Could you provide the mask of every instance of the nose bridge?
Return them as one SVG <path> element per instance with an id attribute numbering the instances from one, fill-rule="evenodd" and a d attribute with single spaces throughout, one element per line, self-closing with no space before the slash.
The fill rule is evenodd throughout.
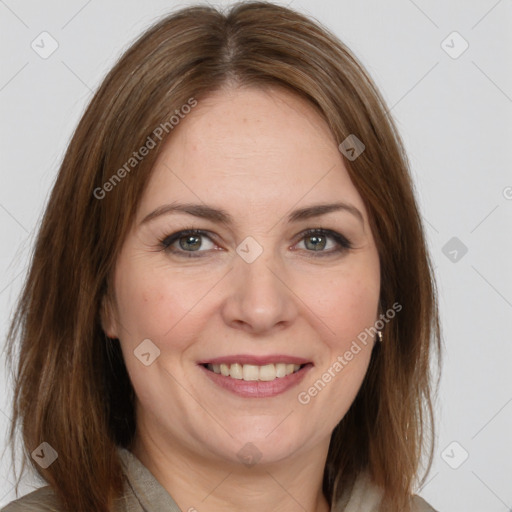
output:
<path id="1" fill-rule="evenodd" d="M 273 296 L 279 295 L 283 291 L 276 289 L 282 287 L 282 283 L 278 280 L 276 276 L 279 272 L 279 268 L 283 272 L 282 266 L 278 260 L 279 260 L 269 246 L 266 250 L 252 261 L 248 261 L 241 257 L 236 264 L 239 276 L 243 283 L 243 289 L 252 294 L 257 293 L 271 294 Z"/>
<path id="2" fill-rule="evenodd" d="M 240 259 L 236 262 L 237 271 L 242 285 L 241 289 L 244 293 L 244 296 L 266 301 L 277 301 L 283 293 L 283 284 L 277 279 L 276 275 L 279 269 L 283 272 L 279 259 L 276 255 L 277 251 L 272 248 L 271 238 L 267 238 L 265 241 L 257 242 L 253 237 L 249 237 L 236 248 Z"/>
<path id="3" fill-rule="evenodd" d="M 272 248 L 271 237 L 259 242 L 251 237 L 246 237 L 238 246 L 227 299 L 224 310 L 225 320 L 229 323 L 243 324 L 246 328 L 256 331 L 271 329 L 274 325 L 289 322 L 293 317 L 295 309 L 293 295 L 284 283 L 285 273 L 277 251 Z"/>

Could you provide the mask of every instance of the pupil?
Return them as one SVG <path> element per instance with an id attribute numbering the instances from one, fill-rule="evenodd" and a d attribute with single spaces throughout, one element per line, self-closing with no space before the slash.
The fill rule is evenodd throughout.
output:
<path id="1" fill-rule="evenodd" d="M 308 240 L 314 240 L 317 242 L 313 242 L 312 248 L 314 249 L 312 250 L 317 250 L 322 249 L 325 245 L 325 240 L 323 240 L 323 245 L 321 241 L 323 237 L 315 235 L 314 236 L 307 237 L 310 239 Z"/>
<path id="2" fill-rule="evenodd" d="M 193 235 L 188 235 L 190 236 L 182 237 L 180 240 L 180 245 L 182 249 L 198 249 L 201 245 L 200 237 Z M 186 240 L 185 244 L 188 244 L 190 240 L 194 240 L 197 242 L 192 242 L 188 247 L 183 244 L 181 240 Z"/>
<path id="3" fill-rule="evenodd" d="M 180 245 L 182 249 L 196 249 L 200 248 L 201 244 L 200 237 L 193 235 L 189 235 L 180 239 Z M 313 243 L 307 248 L 311 248 L 316 251 L 325 247 L 325 239 L 321 236 L 314 235 L 309 237 L 309 239 Z M 183 245 L 182 240 L 187 240 Z"/>

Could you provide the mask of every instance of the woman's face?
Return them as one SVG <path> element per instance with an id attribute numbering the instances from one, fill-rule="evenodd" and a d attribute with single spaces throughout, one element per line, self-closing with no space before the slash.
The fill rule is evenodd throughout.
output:
<path id="1" fill-rule="evenodd" d="M 125 242 L 115 268 L 113 315 L 105 314 L 103 324 L 108 335 L 119 338 L 128 371 L 136 393 L 138 435 L 166 447 L 218 462 L 275 462 L 321 447 L 326 451 L 332 431 L 353 402 L 367 370 L 374 339 L 353 348 L 358 335 L 377 321 L 380 278 L 379 260 L 363 201 L 350 179 L 336 143 L 325 122 L 307 102 L 280 90 L 234 89 L 215 93 L 201 102 L 174 129 L 156 163 L 132 229 Z M 174 235 L 190 228 L 202 233 Z M 339 203 L 337 210 L 318 207 Z M 308 229 L 329 231 L 305 233 Z"/>

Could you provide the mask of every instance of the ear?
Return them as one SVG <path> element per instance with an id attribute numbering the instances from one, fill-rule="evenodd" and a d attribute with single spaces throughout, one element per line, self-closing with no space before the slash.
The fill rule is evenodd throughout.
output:
<path id="1" fill-rule="evenodd" d="M 103 297 L 101 302 L 100 313 L 100 318 L 102 327 L 107 337 L 115 339 L 118 338 L 118 330 L 117 323 L 115 319 L 114 306 L 113 308 L 112 300 L 106 292 Z"/>

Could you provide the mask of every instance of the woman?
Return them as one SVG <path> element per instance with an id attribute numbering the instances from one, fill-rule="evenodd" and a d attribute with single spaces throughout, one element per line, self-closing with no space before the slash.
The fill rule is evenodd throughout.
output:
<path id="1" fill-rule="evenodd" d="M 160 21 L 133 44 L 105 79 L 79 124 L 64 159 L 41 225 L 28 277 L 9 336 L 11 358 L 20 346 L 11 440 L 20 424 L 26 456 L 49 485 L 8 505 L 4 510 L 119 511 L 199 510 L 424 511 L 433 509 L 413 492 L 425 447 L 430 468 L 433 446 L 425 432 L 432 432 L 430 358 L 439 353 L 439 328 L 434 281 L 407 164 L 399 136 L 372 81 L 346 47 L 320 25 L 289 9 L 266 3 L 244 3 L 223 14 L 209 7 L 186 8 Z"/>

